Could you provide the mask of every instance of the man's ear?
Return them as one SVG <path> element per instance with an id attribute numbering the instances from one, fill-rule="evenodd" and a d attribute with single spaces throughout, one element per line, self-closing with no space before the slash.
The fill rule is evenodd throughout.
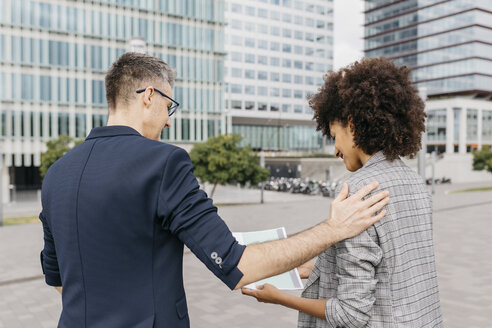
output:
<path id="1" fill-rule="evenodd" d="M 152 99 L 151 98 L 154 92 L 154 88 L 152 87 L 147 87 L 145 91 L 144 90 L 142 97 L 143 95 L 143 100 L 144 104 L 146 107 L 150 107 L 151 103 L 152 103 Z"/>

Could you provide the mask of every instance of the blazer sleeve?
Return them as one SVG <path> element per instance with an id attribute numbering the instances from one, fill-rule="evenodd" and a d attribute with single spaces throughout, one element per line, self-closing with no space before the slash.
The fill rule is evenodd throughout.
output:
<path id="1" fill-rule="evenodd" d="M 336 276 L 338 279 L 337 293 L 335 298 L 328 299 L 325 309 L 325 315 L 330 327 L 348 327 L 353 328 L 366 327 L 370 319 L 375 298 L 376 286 L 378 281 L 375 277 L 376 273 L 376 268 L 383 258 L 383 253 L 377 241 L 377 233 L 373 225 L 357 236 L 342 241 L 335 244 L 336 256 Z M 363 186 L 361 184 L 355 191 L 350 186 L 351 194 Z"/>
<path id="2" fill-rule="evenodd" d="M 157 207 L 158 215 L 163 221 L 163 228 L 168 230 L 179 238 L 207 267 L 211 271 L 231 289 L 235 287 L 244 274 L 236 267 L 246 247 L 238 243 L 223 220 L 217 215 L 217 209 L 204 191 L 200 190 L 197 180 L 193 173 L 193 167 L 188 154 L 183 149 L 177 148 L 169 156 L 163 174 Z"/>
<path id="3" fill-rule="evenodd" d="M 42 211 L 39 216 L 42 223 L 44 236 L 44 247 L 40 254 L 40 257 L 43 274 L 45 275 L 45 280 L 48 285 L 57 287 L 62 285 L 58 262 L 55 247 L 54 240 L 50 229 L 47 221 Z"/>

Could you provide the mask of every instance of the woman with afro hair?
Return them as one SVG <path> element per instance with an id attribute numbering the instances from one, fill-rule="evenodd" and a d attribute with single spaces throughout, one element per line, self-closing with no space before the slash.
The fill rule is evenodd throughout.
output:
<path id="1" fill-rule="evenodd" d="M 309 278 L 301 297 L 285 293 L 268 284 L 258 286 L 258 290 L 243 290 L 244 294 L 256 297 L 258 301 L 283 305 L 299 311 L 298 327 L 442 327 L 442 323 L 432 235 L 432 200 L 423 179 L 407 166 L 399 157 L 414 157 L 421 147 L 421 135 L 425 128 L 424 104 L 409 79 L 410 71 L 407 67 L 399 67 L 386 58 L 366 58 L 336 72 L 326 74 L 324 85 L 309 100 L 319 130 L 335 139 L 335 155 L 343 160 L 347 169 L 353 173 L 343 186 L 352 192 L 374 180 L 379 181 L 379 188 L 388 190 L 391 196 L 384 218 L 356 237 L 337 243 L 319 256 L 315 262 L 309 262 L 298 268 L 302 278 Z"/>

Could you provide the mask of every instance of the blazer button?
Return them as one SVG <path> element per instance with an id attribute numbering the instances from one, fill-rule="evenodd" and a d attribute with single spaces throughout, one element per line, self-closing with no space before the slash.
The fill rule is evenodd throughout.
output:
<path id="1" fill-rule="evenodd" d="M 216 264 L 220 265 L 222 263 L 222 259 L 219 257 L 218 256 L 215 260 Z"/>
<path id="2" fill-rule="evenodd" d="M 217 259 L 218 255 L 216 252 L 212 252 L 210 256 L 211 256 L 212 259 Z"/>

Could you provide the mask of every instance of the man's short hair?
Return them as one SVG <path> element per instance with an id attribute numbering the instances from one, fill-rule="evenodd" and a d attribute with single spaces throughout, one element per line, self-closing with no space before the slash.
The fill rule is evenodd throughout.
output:
<path id="1" fill-rule="evenodd" d="M 317 94 L 310 97 L 309 102 L 314 111 L 314 118 L 317 123 L 317 130 L 321 130 L 326 135 L 330 134 L 330 123 L 338 122 L 346 127 L 349 123 L 353 123 L 355 145 L 367 154 L 372 154 L 381 150 L 390 161 L 401 156 L 414 157 L 421 147 L 421 134 L 425 129 L 425 119 L 424 104 L 415 88 L 410 81 L 410 69 L 404 66 L 397 67 L 392 61 L 382 58 L 365 58 L 336 72 L 330 72 L 324 77 L 325 82 Z"/>
<path id="2" fill-rule="evenodd" d="M 136 90 L 147 87 L 146 83 L 152 83 L 161 80 L 168 82 L 172 88 L 176 74 L 174 69 L 159 58 L 140 53 L 132 52 L 128 52 L 119 57 L 112 65 L 108 71 L 105 78 L 106 96 L 109 109 L 115 109 L 117 104 L 122 103 L 127 104 L 135 95 Z"/>

